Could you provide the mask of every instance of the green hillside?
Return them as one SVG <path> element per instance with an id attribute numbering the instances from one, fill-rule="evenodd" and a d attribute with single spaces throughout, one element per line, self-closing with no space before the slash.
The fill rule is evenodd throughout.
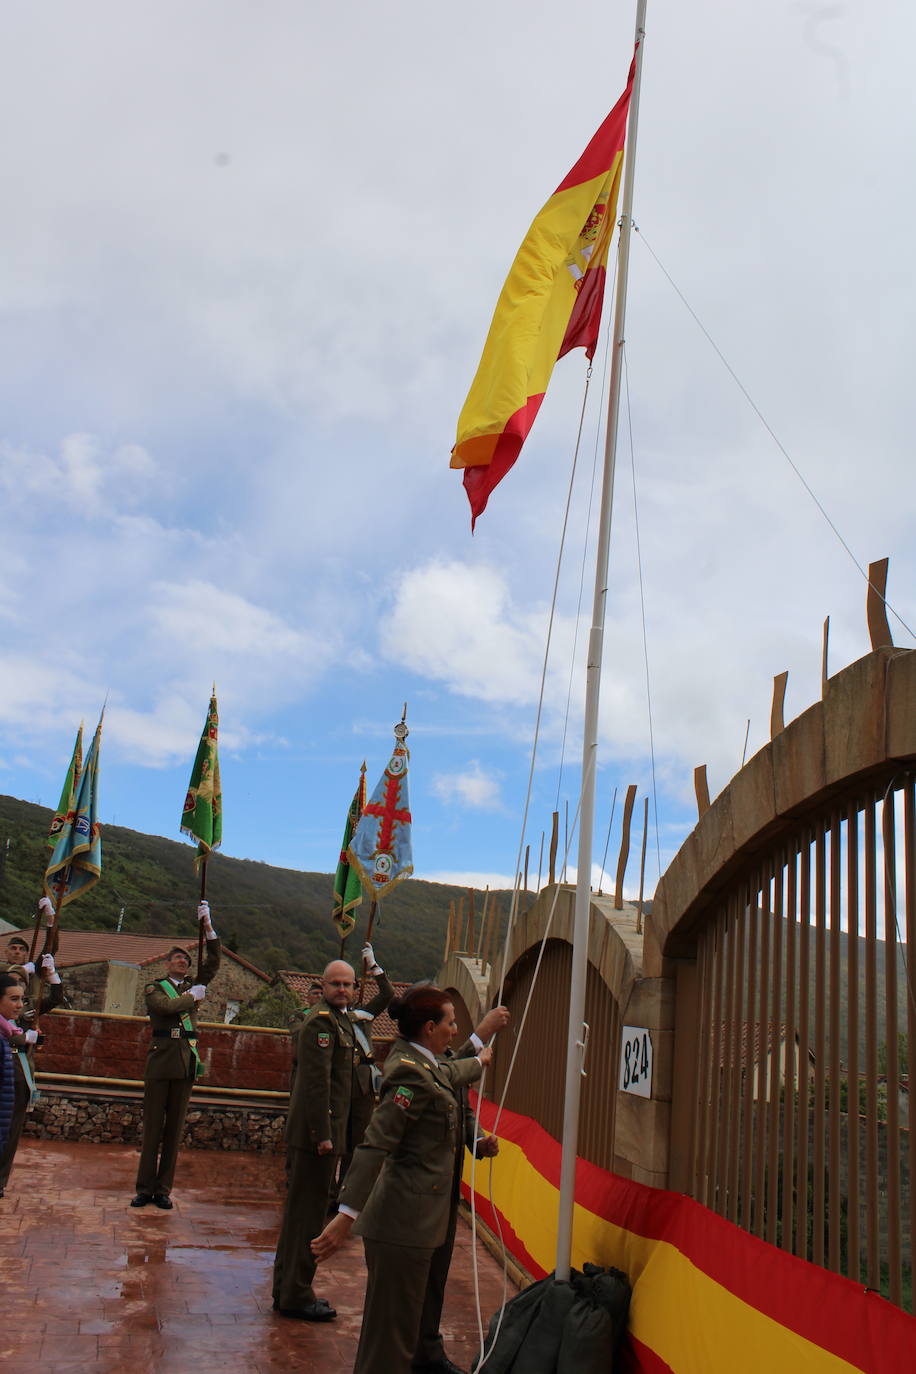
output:
<path id="1" fill-rule="evenodd" d="M 317 971 L 339 952 L 339 940 L 330 918 L 333 875 L 301 872 L 216 854 L 208 866 L 207 891 L 218 932 L 229 947 L 267 972 L 283 968 Z M 123 931 L 186 936 L 194 932 L 198 885 L 194 870 L 194 846 L 106 824 L 103 828 L 103 871 L 100 883 L 62 912 L 62 928 L 115 930 L 123 906 Z M 450 901 L 463 896 L 463 889 L 412 879 L 402 882 L 381 906 L 373 937 L 379 957 L 393 978 L 407 980 L 433 976 L 442 960 Z M 45 844 L 52 813 L 48 808 L 0 795 L 0 916 L 21 927 L 31 923 L 48 853 Z M 368 902 L 359 907 L 357 927 L 347 945 L 351 957 L 356 954 L 366 929 Z M 504 921 L 511 893 L 496 894 Z"/>

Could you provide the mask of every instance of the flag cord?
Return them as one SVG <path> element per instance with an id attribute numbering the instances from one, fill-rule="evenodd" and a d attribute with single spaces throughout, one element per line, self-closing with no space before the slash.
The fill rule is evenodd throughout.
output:
<path id="1" fill-rule="evenodd" d="M 623 371 L 631 466 L 635 532 L 636 556 L 638 573 L 643 644 L 652 787 L 658 879 L 661 879 L 660 845 L 653 718 L 644 585 L 636 475 L 632 411 L 630 398 L 627 349 L 625 341 L 622 350 Z"/>
<path id="2" fill-rule="evenodd" d="M 555 810 L 559 809 L 573 682 L 584 591 L 585 574 L 600 450 L 601 426 L 599 421 L 595 428 L 595 439 L 592 470 L 583 542 L 573 647 L 571 655 L 557 785 Z M 604 412 L 606 386 L 608 378 L 608 358 L 612 328 L 612 317 L 608 319 L 604 334 L 604 355 L 600 369 L 601 387 L 598 408 L 599 416 Z M 617 259 L 615 254 L 612 284 L 612 295 L 616 291 Z M 592 369 L 590 365 L 586 376 L 591 377 Z"/>
<path id="3" fill-rule="evenodd" d="M 843 549 L 867 584 L 910 636 L 916 641 L 916 634 L 878 587 L 871 582 L 867 570 L 863 567 L 797 464 L 792 458 L 744 384 L 682 291 L 646 239 L 639 226 L 634 224 L 634 231 L 700 330 L 741 393 L 817 508 Z"/>
<path id="4" fill-rule="evenodd" d="M 476 1148 L 471 1158 L 470 1199 L 472 1242 L 471 1249 L 473 1282 L 481 1357 L 474 1367 L 473 1374 L 480 1374 L 495 1348 L 501 1328 L 507 1303 L 508 1279 L 508 1252 L 502 1233 L 498 1212 L 493 1197 L 493 1164 L 490 1158 L 488 1195 L 503 1255 L 503 1292 L 490 1349 L 485 1351 L 477 1253 L 476 1166 Z M 524 1004 L 491 1133 L 497 1135 L 499 1126 L 548 939 L 550 935 L 561 886 L 556 883 L 544 931 L 541 938 L 529 988 Z M 474 1137 L 475 1143 L 480 1135 L 480 1118 L 486 1072 L 485 1067 L 477 1086 L 477 1101 L 474 1117 Z M 562 855 L 566 864 L 578 824 L 581 802 L 581 793 Z M 511 925 L 507 931 L 505 948 L 507 952 Z M 499 1000 L 503 997 L 501 983 Z"/>
<path id="5" fill-rule="evenodd" d="M 547 674 L 569 518 L 593 367 L 589 362 L 586 372 L 556 565 L 533 736 L 530 766 L 515 869 L 516 878 L 504 942 L 497 1003 L 502 1003 L 510 939 L 518 914 L 521 868 L 539 739 Z M 492 1351 L 485 1352 L 485 1347 L 477 1254 L 476 1151 L 471 1160 L 470 1198 L 472 1241 L 471 1249 L 473 1282 L 481 1357 L 474 1374 L 479 1374 Z M 538 955 L 532 981 L 515 1038 L 514 1046 L 494 1123 L 493 1134 L 497 1132 L 551 925 L 560 889 L 557 885 Z M 489 1175 L 489 1191 L 492 1214 L 497 1218 L 498 1236 L 503 1252 L 503 1289 L 494 1341 L 500 1330 L 507 1300 L 508 1256 L 492 1197 L 492 1160 Z M 475 1142 L 480 1132 L 480 1113 L 486 1069 L 478 1084 L 478 1098 L 474 1121 Z M 566 840 L 563 861 L 564 870 L 576 830 L 581 796 Z M 594 469 L 585 540 L 587 546 L 594 486 Z M 583 587 L 580 583 L 579 605 L 577 609 L 577 633 Z M 600 433 L 600 425 L 595 448 L 595 466 L 597 462 Z M 568 721 L 572 677 L 571 673 L 566 715 Z M 564 747 L 567 728 L 564 723 Z M 584 584 L 584 553 L 582 581 Z"/>

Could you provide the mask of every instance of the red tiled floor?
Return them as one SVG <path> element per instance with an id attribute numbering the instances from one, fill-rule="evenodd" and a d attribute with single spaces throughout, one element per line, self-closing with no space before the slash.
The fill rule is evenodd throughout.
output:
<path id="1" fill-rule="evenodd" d="M 228 1366 L 251 1374 L 277 1374 L 320 1367 L 321 1374 L 351 1374 L 361 1318 L 365 1273 L 360 1242 L 354 1240 L 319 1272 L 318 1290 L 338 1308 L 337 1321 L 313 1327 L 278 1317 L 271 1310 L 271 1270 L 282 1205 L 283 1169 L 278 1157 L 224 1152 L 185 1151 L 181 1157 L 173 1212 L 129 1209 L 138 1155 L 126 1147 L 24 1139 L 0 1212 L 0 1243 L 10 1262 L 4 1269 L 4 1318 L 0 1335 L 0 1366 L 29 1353 L 52 1374 L 146 1374 L 224 1374 Z M 478 1344 L 469 1228 L 460 1223 L 442 1328 L 449 1356 L 466 1369 Z M 502 1299 L 502 1267 L 478 1244 L 478 1259 L 484 1326 Z"/>

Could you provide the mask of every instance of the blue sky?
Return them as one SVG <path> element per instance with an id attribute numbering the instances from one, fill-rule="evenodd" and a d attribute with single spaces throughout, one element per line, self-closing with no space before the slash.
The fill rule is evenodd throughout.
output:
<path id="1" fill-rule="evenodd" d="M 0 20 L 0 111 L 12 137 L 0 149 L 6 200 L 0 234 L 0 791 L 53 804 L 80 718 L 90 727 L 109 693 L 102 761 L 102 820 L 174 837 L 212 680 L 219 688 L 226 853 L 309 870 L 333 869 L 344 815 L 364 757 L 371 788 L 388 754 L 392 726 L 408 701 L 416 872 L 450 881 L 512 881 L 546 625 L 585 363 L 575 354 L 560 365 L 530 442 L 471 538 L 465 495 L 447 457 L 500 285 L 529 221 L 574 160 L 623 87 L 632 43 L 632 7 L 586 0 L 572 11 L 513 0 L 471 0 L 458 13 L 404 0 L 328 9 L 294 2 L 50 3 Z M 867 652 L 863 581 L 646 249 L 647 242 L 704 322 L 862 563 L 890 555 L 890 600 L 913 626 L 913 210 L 912 12 L 889 4 L 682 5 L 650 0 L 640 140 L 627 350 L 630 412 L 624 409 L 606 639 L 596 851 L 600 859 L 613 787 L 652 786 L 628 428 L 638 489 L 663 867 L 694 823 L 693 766 L 706 762 L 714 795 L 739 766 L 750 719 L 749 755 L 767 740 L 773 674 L 789 668 L 789 718 L 819 694 L 821 623 L 830 614 L 833 669 Z M 535 855 L 557 795 L 571 663 L 575 663 L 560 802 L 575 807 L 585 625 L 575 630 L 588 491 L 600 406 L 594 379 L 560 592 L 529 838 Z"/>

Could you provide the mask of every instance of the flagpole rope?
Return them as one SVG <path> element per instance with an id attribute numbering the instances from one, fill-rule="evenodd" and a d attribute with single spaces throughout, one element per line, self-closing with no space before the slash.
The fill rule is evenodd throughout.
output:
<path id="1" fill-rule="evenodd" d="M 496 1346 L 507 1303 L 508 1279 L 508 1254 L 499 1220 L 499 1214 L 493 1198 L 493 1162 L 491 1157 L 488 1186 L 488 1195 L 493 1215 L 497 1223 L 498 1236 L 503 1252 L 503 1292 L 492 1343 L 489 1350 L 485 1351 L 477 1253 L 476 1168 L 477 1161 L 476 1147 L 471 1159 L 470 1202 L 472 1238 L 472 1269 L 477 1321 L 482 1358 L 474 1367 L 474 1374 L 480 1374 Z M 553 921 L 561 888 L 561 884 L 555 884 L 553 898 L 540 942 L 530 987 L 525 1001 L 493 1126 L 492 1134 L 497 1134 L 543 958 Z M 478 1094 L 474 1120 L 474 1135 L 475 1145 L 480 1132 L 480 1118 L 486 1072 L 485 1067 L 477 1087 Z M 584 780 L 566 843 L 562 860 L 566 864 L 578 824 Z M 508 950 L 508 931 L 505 945 Z"/>
<path id="2" fill-rule="evenodd" d="M 540 733 L 547 673 L 569 517 L 593 366 L 587 367 L 560 540 L 540 683 L 528 780 L 515 870 L 516 878 L 503 947 L 497 1004 L 503 999 L 510 939 L 518 914 L 520 875 Z M 475 1374 L 479 1374 L 489 1358 L 502 1325 L 508 1290 L 508 1256 L 492 1194 L 492 1159 L 489 1172 L 489 1197 L 503 1252 L 503 1294 L 490 1352 L 485 1350 L 477 1257 L 476 1156 L 474 1152 L 471 1159 L 470 1201 L 472 1240 L 472 1270 L 478 1331 L 482 1358 L 475 1368 Z M 553 920 L 560 889 L 559 883 L 555 890 L 514 1044 L 494 1123 L 493 1134 L 497 1133 Z M 576 621 L 576 628 L 567 697 L 557 796 L 561 785 L 583 590 L 588 541 L 594 497 L 601 428 L 600 421 L 596 427 L 594 458 L 584 538 Z M 564 872 L 576 832 L 586 779 L 583 775 L 572 825 L 566 838 L 562 867 Z M 610 320 L 605 331 L 605 345 L 600 400 L 604 400 L 611 329 Z M 480 1111 L 486 1074 L 485 1068 L 478 1085 L 478 1099 L 474 1122 L 475 1142 L 480 1132 Z M 617 261 L 615 254 L 614 280 L 616 284 Z"/>
<path id="3" fill-rule="evenodd" d="M 580 626 L 586 567 L 600 451 L 601 428 L 600 421 L 596 426 L 591 479 L 583 542 L 573 648 L 571 657 L 557 785 L 555 810 L 558 810 L 562 783 L 576 654 Z M 599 416 L 604 413 L 606 388 L 608 377 L 608 357 L 613 320 L 609 319 L 605 328 L 604 355 L 600 369 L 601 385 L 598 409 Z M 616 254 L 612 284 L 612 295 L 616 288 L 617 256 Z M 587 375 L 592 375 L 590 366 Z"/>
<path id="4" fill-rule="evenodd" d="M 624 341 L 623 350 L 623 371 L 629 439 L 633 496 L 636 550 L 640 598 L 649 740 L 658 878 L 661 878 L 660 843 L 656 775 L 656 761 L 654 741 L 654 732 L 644 586 L 636 476 L 632 411 L 629 387 L 628 360 L 627 349 Z"/>
<path id="5" fill-rule="evenodd" d="M 871 582 L 867 571 L 861 564 L 813 489 L 736 372 L 689 301 L 650 245 L 638 225 L 633 224 L 634 231 L 704 336 L 770 437 L 792 470 L 842 547 L 868 586 L 879 598 L 908 634 L 916 641 L 916 634 L 878 587 Z"/>

